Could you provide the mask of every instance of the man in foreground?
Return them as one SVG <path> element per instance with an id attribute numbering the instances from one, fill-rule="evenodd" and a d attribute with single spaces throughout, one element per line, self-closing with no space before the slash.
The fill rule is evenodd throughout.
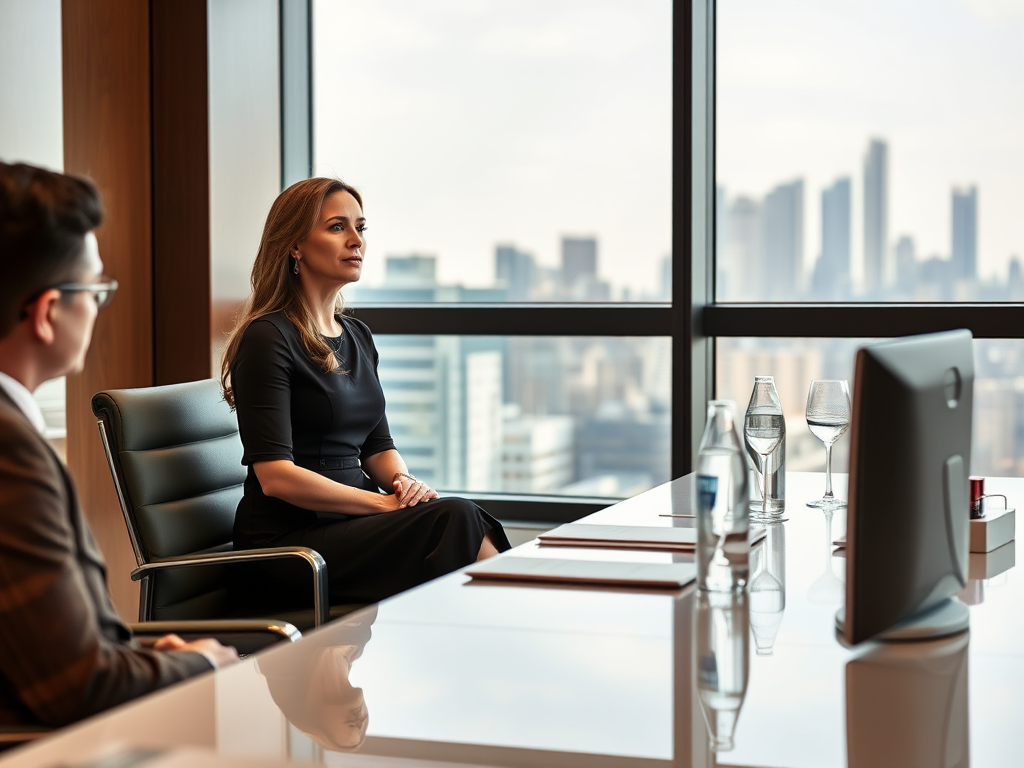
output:
<path id="1" fill-rule="evenodd" d="M 42 382 L 81 371 L 98 311 L 110 301 L 118 284 L 105 276 L 93 231 L 103 218 L 97 189 L 85 180 L 21 164 L 0 164 L 0 723 L 61 726 L 210 669 L 238 661 L 236 651 L 208 638 L 187 643 L 172 634 L 159 639 L 152 650 L 141 649 L 115 613 L 106 585 L 104 562 L 81 510 L 69 472 L 43 437 L 43 416 L 31 394 Z"/>

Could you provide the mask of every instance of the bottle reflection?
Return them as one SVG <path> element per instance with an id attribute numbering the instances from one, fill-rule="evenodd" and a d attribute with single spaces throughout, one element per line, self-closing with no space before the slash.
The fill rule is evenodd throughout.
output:
<path id="1" fill-rule="evenodd" d="M 952 638 L 918 643 L 886 643 L 872 646 L 846 665 L 847 746 L 849 768 L 922 767 L 965 768 L 969 766 L 968 709 L 968 655 L 969 635 L 965 633 Z"/>
<path id="2" fill-rule="evenodd" d="M 754 574 L 749 587 L 750 622 L 756 648 L 757 655 L 772 655 L 785 608 L 785 527 L 780 523 L 766 525 L 768 535 L 751 553 L 751 570 Z"/>
<path id="3" fill-rule="evenodd" d="M 696 664 L 695 673 L 697 692 L 709 733 L 711 750 L 716 753 L 732 750 L 735 729 L 746 692 L 749 672 L 749 602 L 746 592 L 727 593 L 698 592 L 695 601 L 695 616 L 694 620 Z"/>
<path id="4" fill-rule="evenodd" d="M 369 718 L 362 690 L 348 681 L 352 665 L 361 655 L 371 636 L 371 626 L 376 617 L 376 605 L 333 623 L 329 627 L 302 641 L 304 653 L 289 652 L 295 648 L 283 647 L 280 652 L 272 652 L 257 660 L 258 669 L 265 678 L 272 698 L 288 721 L 322 747 L 335 751 L 355 751 L 365 742 Z"/>

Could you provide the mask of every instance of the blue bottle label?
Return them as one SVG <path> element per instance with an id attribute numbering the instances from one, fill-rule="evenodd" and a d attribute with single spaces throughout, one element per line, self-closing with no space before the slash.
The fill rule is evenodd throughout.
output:
<path id="1" fill-rule="evenodd" d="M 697 485 L 697 495 L 700 508 L 704 510 L 710 510 L 714 508 L 717 495 L 719 478 L 717 476 L 697 475 L 696 479 Z"/>
<path id="2" fill-rule="evenodd" d="M 713 652 L 706 656 L 699 658 L 698 680 L 702 687 L 712 689 L 717 689 L 719 679 L 716 656 Z"/>

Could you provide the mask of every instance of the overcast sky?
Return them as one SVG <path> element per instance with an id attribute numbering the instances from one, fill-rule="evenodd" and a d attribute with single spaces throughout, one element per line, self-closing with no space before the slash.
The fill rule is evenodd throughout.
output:
<path id="1" fill-rule="evenodd" d="M 378 283 L 384 255 L 417 253 L 437 256 L 442 281 L 481 285 L 492 282 L 495 243 L 512 243 L 555 266 L 561 235 L 595 235 L 599 242 L 599 271 L 615 285 L 653 290 L 660 260 L 671 247 L 671 2 L 661 0 L 317 0 L 314 7 L 315 173 L 339 176 L 362 190 L 371 229 L 366 281 Z M 862 161 L 870 137 L 885 138 L 890 150 L 890 241 L 910 233 L 921 257 L 949 254 L 951 189 L 955 184 L 979 186 L 979 267 L 983 273 L 1004 272 L 1009 256 L 1024 254 L 1024 0 L 720 0 L 718 15 L 718 180 L 730 194 L 762 196 L 775 185 L 801 176 L 805 180 L 806 264 L 810 266 L 820 250 L 820 191 L 841 176 L 853 177 L 855 271 L 860 269 Z"/>
<path id="2" fill-rule="evenodd" d="M 854 260 L 859 271 L 862 255 L 863 158 L 871 137 L 884 138 L 890 147 L 890 245 L 903 233 L 914 236 L 919 257 L 950 256 L 952 187 L 978 185 L 979 271 L 984 275 L 997 272 L 1003 278 L 1011 254 L 1024 258 L 1024 0 L 721 0 L 718 19 L 718 179 L 730 196 L 740 193 L 761 196 L 778 183 L 798 177 L 805 178 L 806 263 L 809 267 L 820 251 L 820 192 L 841 175 L 853 178 Z"/>
<path id="3" fill-rule="evenodd" d="M 599 241 L 599 270 L 615 283 L 655 287 L 658 263 L 671 249 L 671 3 L 666 0 L 630 2 L 595 0 L 319 0 L 315 5 L 315 173 L 337 175 L 361 189 L 370 226 L 366 281 L 376 281 L 383 256 L 413 252 L 438 256 L 442 281 L 492 284 L 495 244 L 510 243 L 535 254 L 540 262 L 553 266 L 559 261 L 561 235 L 595 235 Z"/>

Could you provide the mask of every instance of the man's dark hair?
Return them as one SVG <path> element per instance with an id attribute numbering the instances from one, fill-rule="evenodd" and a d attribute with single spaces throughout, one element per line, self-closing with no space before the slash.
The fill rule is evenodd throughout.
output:
<path id="1" fill-rule="evenodd" d="M 83 252 L 83 237 L 100 224 L 103 218 L 102 204 L 96 187 L 88 180 L 22 164 L 0 163 L 0 266 L 3 276 L 0 280 L 0 338 L 6 337 L 18 323 L 25 305 L 49 286 L 75 279 Z"/>

